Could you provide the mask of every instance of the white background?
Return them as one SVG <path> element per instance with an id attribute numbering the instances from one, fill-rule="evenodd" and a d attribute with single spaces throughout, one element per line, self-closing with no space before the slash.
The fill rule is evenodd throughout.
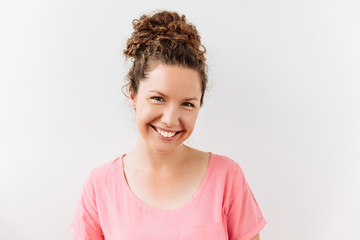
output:
<path id="1" fill-rule="evenodd" d="M 209 77 L 210 85 L 198 120 L 196 129 L 188 144 L 206 151 L 227 155 L 239 162 L 268 223 L 261 233 L 261 239 L 360 239 L 358 228 L 360 209 L 360 69 L 360 1 L 334 0 L 296 0 L 221 1 L 92 1 L 36 1 L 2 1 L 0 7 L 0 239 L 50 239 L 55 240 L 72 239 L 69 228 L 84 179 L 91 169 L 133 149 L 136 139 L 134 116 L 121 90 L 128 67 L 121 53 L 132 30 L 131 20 L 158 8 L 178 11 L 185 14 L 190 22 L 195 24 L 208 51 Z"/>

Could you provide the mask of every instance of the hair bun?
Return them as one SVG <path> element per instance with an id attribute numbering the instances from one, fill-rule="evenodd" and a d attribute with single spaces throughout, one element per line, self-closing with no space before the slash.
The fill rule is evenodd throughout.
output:
<path id="1" fill-rule="evenodd" d="M 186 19 L 184 15 L 180 16 L 177 12 L 162 11 L 151 16 L 147 15 L 143 15 L 138 19 L 133 20 L 133 25 L 134 31 L 129 39 L 128 39 L 126 48 L 124 51 L 125 57 L 134 59 L 139 56 L 150 46 L 157 47 L 165 44 L 169 47 L 181 45 L 188 48 L 193 48 L 197 54 L 202 54 L 204 57 L 205 49 L 201 43 L 199 35 L 195 27 L 191 24 L 186 22 Z"/>

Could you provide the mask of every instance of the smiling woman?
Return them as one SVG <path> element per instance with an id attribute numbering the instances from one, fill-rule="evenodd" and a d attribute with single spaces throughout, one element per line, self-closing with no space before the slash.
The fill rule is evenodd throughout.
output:
<path id="1" fill-rule="evenodd" d="M 139 19 L 133 21 L 134 31 L 123 53 L 134 62 L 128 74 L 129 84 L 127 84 L 131 105 L 136 114 L 136 123 L 138 130 L 138 140 L 134 150 L 91 171 L 85 183 L 71 228 L 73 236 L 77 239 L 187 239 L 205 240 L 237 239 L 241 240 L 260 239 L 258 234 L 266 223 L 238 164 L 228 157 L 198 150 L 183 144 L 192 134 L 202 104 L 207 82 L 205 58 L 205 49 L 200 41 L 200 37 L 195 27 L 186 21 L 185 16 L 172 12 L 162 11 L 150 16 L 144 15 Z"/>

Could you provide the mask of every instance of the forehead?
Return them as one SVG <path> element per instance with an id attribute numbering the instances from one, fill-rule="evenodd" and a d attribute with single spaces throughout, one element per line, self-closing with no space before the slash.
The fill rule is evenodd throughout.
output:
<path id="1" fill-rule="evenodd" d="M 145 93 L 154 90 L 159 91 L 167 95 L 183 97 L 199 97 L 201 94 L 201 83 L 200 74 L 195 70 L 183 67 L 160 64 L 148 73 L 148 77 L 141 82 L 139 91 Z"/>

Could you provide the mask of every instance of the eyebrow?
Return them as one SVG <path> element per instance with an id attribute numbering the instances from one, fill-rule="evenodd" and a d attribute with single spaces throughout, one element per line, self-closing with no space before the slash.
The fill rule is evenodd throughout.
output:
<path id="1" fill-rule="evenodd" d="M 167 95 L 157 90 L 151 90 L 148 92 L 156 93 L 163 97 L 168 97 Z M 192 100 L 199 101 L 198 98 L 194 97 L 189 97 L 191 98 L 185 98 L 184 101 L 190 101 Z"/>

